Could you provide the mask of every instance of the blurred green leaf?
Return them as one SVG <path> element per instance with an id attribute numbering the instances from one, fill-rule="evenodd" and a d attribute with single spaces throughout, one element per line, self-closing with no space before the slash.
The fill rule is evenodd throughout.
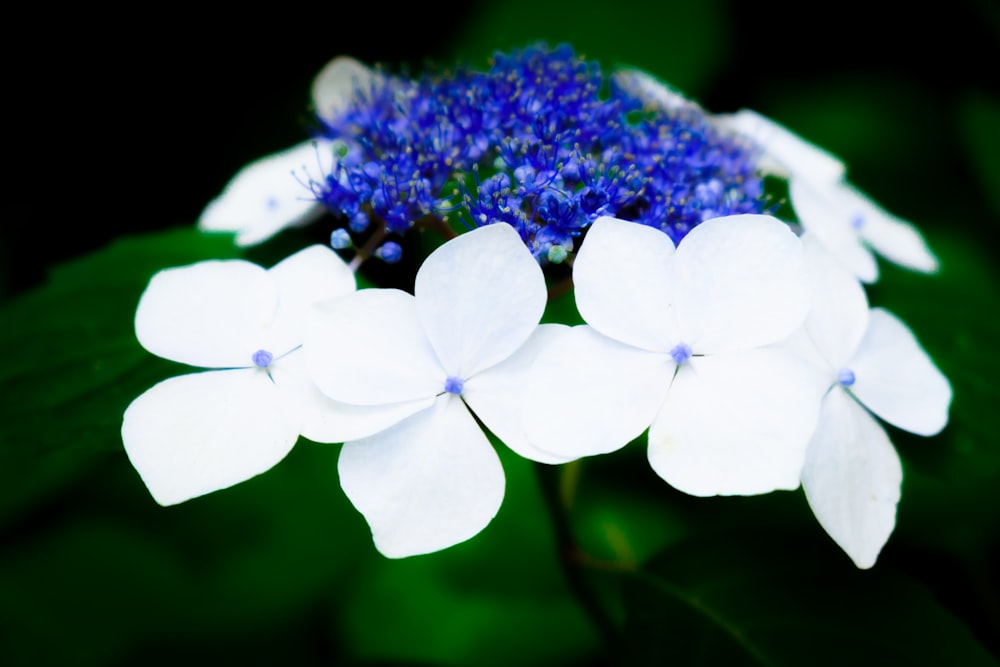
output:
<path id="1" fill-rule="evenodd" d="M 976 92 L 967 95 L 959 101 L 958 112 L 958 130 L 962 143 L 985 198 L 991 203 L 993 212 L 997 217 L 994 223 L 1000 223 L 1000 97 L 992 96 L 985 92 Z"/>
<path id="2" fill-rule="evenodd" d="M 626 665 L 758 665 L 779 666 L 871 664 L 994 666 L 997 660 L 976 641 L 968 630 L 916 582 L 883 567 L 873 571 L 855 571 L 830 566 L 828 553 L 801 548 L 787 548 L 777 534 L 750 531 L 721 540 L 690 541 L 663 554 L 627 586 Z"/>
<path id="3" fill-rule="evenodd" d="M 299 664 L 294 655 L 308 656 L 316 647 L 302 644 L 315 631 L 323 641 L 328 629 L 308 617 L 331 602 L 363 558 L 371 556 L 370 537 L 350 520 L 356 514 L 337 485 L 336 463 L 339 447 L 301 441 L 275 469 L 242 484 L 166 509 L 152 500 L 123 454 L 105 457 L 73 494 L 57 521 L 44 524 L 34 521 L 9 535 L 0 557 L 0 621 L 5 629 L 0 645 L 0 664 L 70 664 L 74 665 L 177 664 L 161 658 L 166 646 L 177 655 L 201 654 L 203 647 L 212 647 L 245 664 L 261 664 L 260 645 L 282 641 L 288 664 Z"/>
<path id="4" fill-rule="evenodd" d="M 92 254 L 56 267 L 45 285 L 0 304 L 0 346 L 8 352 L 0 369 L 0 464 L 0 520 L 14 508 L 87 469 L 84 459 L 88 453 L 119 448 L 121 416 L 131 399 L 168 374 L 178 366 L 156 358 L 142 349 L 135 338 L 133 324 L 136 304 L 151 275 L 160 269 L 210 258 L 228 258 L 238 256 L 230 235 L 205 235 L 190 227 L 170 231 L 123 238 Z"/>
<path id="5" fill-rule="evenodd" d="M 531 463 L 499 447 L 507 482 L 504 502 L 496 518 L 474 539 L 438 553 L 393 561 L 378 556 L 354 578 L 337 605 L 342 639 L 356 658 L 367 660 L 409 661 L 454 665 L 545 665 L 578 664 L 584 656 L 593 655 L 600 637 L 570 594 L 558 563 L 556 547 L 546 508 L 538 490 Z"/>

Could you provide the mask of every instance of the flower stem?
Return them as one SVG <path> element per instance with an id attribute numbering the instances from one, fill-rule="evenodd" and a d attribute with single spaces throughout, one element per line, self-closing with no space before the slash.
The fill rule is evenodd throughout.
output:
<path id="1" fill-rule="evenodd" d="M 621 642 L 620 630 L 607 611 L 586 576 L 585 568 L 594 560 L 580 548 L 573 536 L 569 518 L 569 511 L 576 494 L 576 485 L 580 471 L 581 461 L 575 461 L 559 466 L 554 466 L 536 463 L 535 468 L 545 503 L 550 515 L 554 529 L 559 561 L 569 587 L 602 634 L 610 651 L 615 654 Z"/>

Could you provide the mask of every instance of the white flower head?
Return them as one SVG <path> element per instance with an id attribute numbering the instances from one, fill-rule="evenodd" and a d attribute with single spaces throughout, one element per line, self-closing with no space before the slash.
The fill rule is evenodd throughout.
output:
<path id="1" fill-rule="evenodd" d="M 886 310 L 869 308 L 862 286 L 810 233 L 803 236 L 814 300 L 804 330 L 812 344 L 826 393 L 821 404 L 819 423 L 808 448 L 801 481 L 808 501 L 821 526 L 861 569 L 872 566 L 894 527 L 902 477 L 902 464 L 886 433 L 872 414 L 902 429 L 921 435 L 934 435 L 946 426 L 952 394 L 950 385 L 903 322 Z"/>
<path id="2" fill-rule="evenodd" d="M 339 462 L 340 481 L 346 495 L 369 523 L 376 546 L 387 557 L 402 557 L 437 551 L 471 538 L 486 526 L 499 509 L 504 493 L 504 477 L 498 456 L 474 418 L 473 413 L 514 451 L 546 463 L 567 460 L 535 450 L 525 439 L 519 413 L 520 385 L 538 345 L 560 326 L 538 326 L 548 296 L 541 269 L 513 227 L 500 222 L 473 230 L 447 242 L 428 256 L 417 273 L 414 296 L 396 289 L 368 289 L 316 306 L 307 318 L 304 347 L 308 368 L 321 392 L 335 400 L 389 415 L 392 426 L 369 437 L 345 442 Z"/>
<path id="3" fill-rule="evenodd" d="M 349 421 L 351 409 L 340 410 L 311 386 L 301 367 L 302 322 L 305 311 L 315 302 L 355 291 L 354 275 L 331 249 L 316 245 L 302 250 L 267 270 L 244 260 L 213 260 L 161 271 L 152 277 L 138 304 L 135 320 L 136 336 L 144 348 L 160 357 L 210 370 L 174 377 L 160 382 L 135 399 L 123 414 L 122 437 L 126 453 L 156 501 L 167 506 L 236 484 L 271 468 L 288 453 L 300 434 L 325 433 L 340 420 L 338 411 Z"/>
<path id="4" fill-rule="evenodd" d="M 655 471 L 674 487 L 693 495 L 750 494 L 797 487 L 806 444 L 815 424 L 819 400 L 800 361 L 771 346 L 800 327 L 809 306 L 800 242 L 786 225 L 767 215 L 743 215 L 707 220 L 690 232 L 676 248 L 666 235 L 650 227 L 611 218 L 599 218 L 587 233 L 572 270 L 578 310 L 588 325 L 558 332 L 553 343 L 540 351 L 526 391 L 525 422 L 529 439 L 542 449 L 572 458 L 617 450 L 649 428 L 648 458 Z"/>
<path id="5" fill-rule="evenodd" d="M 335 171 L 338 153 L 347 149 L 342 142 L 319 138 L 259 159 L 243 167 L 227 184 L 220 195 L 206 206 L 198 220 L 198 227 L 205 231 L 236 232 L 235 243 L 240 246 L 252 246 L 265 241 L 287 228 L 308 224 L 322 215 L 324 208 L 307 185 L 309 173 L 329 174 Z M 341 56 L 329 62 L 314 79 L 312 90 L 313 105 L 319 118 L 324 121 L 330 121 L 351 103 L 355 95 L 383 82 L 383 76 L 351 58 Z"/>

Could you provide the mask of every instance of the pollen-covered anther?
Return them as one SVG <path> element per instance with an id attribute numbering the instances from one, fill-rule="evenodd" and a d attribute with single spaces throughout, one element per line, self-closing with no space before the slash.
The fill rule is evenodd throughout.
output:
<path id="1" fill-rule="evenodd" d="M 445 380 L 444 387 L 445 392 L 460 396 L 464 388 L 464 382 L 461 378 L 454 376 L 450 376 Z"/>
<path id="2" fill-rule="evenodd" d="M 692 350 L 686 343 L 679 343 L 670 350 L 670 355 L 676 364 L 680 365 L 689 359 L 692 355 Z"/>
<path id="3" fill-rule="evenodd" d="M 565 261 L 568 255 L 568 251 L 564 246 L 558 245 L 552 245 L 547 252 L 547 258 L 550 263 L 556 264 L 560 264 Z"/>

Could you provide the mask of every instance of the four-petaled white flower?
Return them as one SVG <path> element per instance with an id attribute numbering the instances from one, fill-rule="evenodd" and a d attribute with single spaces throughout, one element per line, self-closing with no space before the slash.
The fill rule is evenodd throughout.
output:
<path id="1" fill-rule="evenodd" d="M 785 178 L 789 184 L 789 198 L 802 227 L 810 232 L 856 276 L 864 282 L 875 282 L 879 274 L 873 251 L 901 266 L 921 272 L 932 273 L 938 270 L 938 261 L 917 229 L 910 223 L 887 212 L 846 180 L 846 169 L 843 162 L 827 151 L 805 140 L 776 122 L 748 109 L 736 113 L 715 116 L 716 122 L 722 127 L 752 142 L 762 150 L 760 165 L 762 171 Z"/>
<path id="2" fill-rule="evenodd" d="M 250 246 L 263 242 L 287 228 L 308 224 L 322 215 L 324 208 L 306 185 L 311 164 L 319 174 L 332 174 L 337 161 L 336 151 L 349 149 L 346 145 L 319 138 L 257 160 L 242 168 L 230 181 L 219 196 L 208 204 L 198 219 L 198 227 L 205 231 L 236 232 L 235 243 L 240 246 Z M 381 80 L 382 76 L 352 58 L 338 57 L 327 64 L 314 80 L 312 88 L 313 107 L 320 120 L 331 120 L 351 103 L 355 91 L 366 92 Z"/>
<path id="3" fill-rule="evenodd" d="M 271 468 L 288 453 L 300 434 L 315 439 L 350 437 L 369 428 L 367 415 L 353 407 L 337 405 L 317 391 L 302 368 L 302 324 L 305 311 L 316 302 L 355 291 L 355 276 L 331 249 L 317 245 L 304 249 L 268 270 L 244 260 L 207 261 L 164 270 L 154 275 L 139 301 L 135 318 L 136 336 L 144 348 L 160 357 L 210 370 L 169 378 L 142 393 L 125 410 L 121 432 L 126 453 L 156 501 L 167 506 L 236 484 Z"/>
<path id="4" fill-rule="evenodd" d="M 476 229 L 447 242 L 428 256 L 416 275 L 414 295 L 396 289 L 368 289 L 316 306 L 307 317 L 304 346 L 307 364 L 319 389 L 333 400 L 392 415 L 393 426 L 369 437 L 344 442 L 339 462 L 340 482 L 347 496 L 369 523 L 377 549 L 388 557 L 402 557 L 441 550 L 479 534 L 496 513 L 504 496 L 504 476 L 499 458 L 472 413 L 506 444 L 523 456 L 549 463 L 567 459 L 537 451 L 526 441 L 519 417 L 521 385 L 537 346 L 562 326 L 538 325 L 548 297 L 542 271 L 514 229 L 503 222 Z"/>
<path id="5" fill-rule="evenodd" d="M 900 428 L 921 435 L 934 435 L 946 426 L 952 393 L 950 386 L 904 323 L 883 308 L 869 309 L 865 293 L 858 281 L 832 257 L 819 241 L 806 234 L 803 238 L 813 296 L 811 310 L 804 327 L 809 356 L 816 362 L 825 396 L 821 404 L 819 424 L 809 446 L 801 480 L 808 502 L 820 524 L 860 569 L 872 566 L 894 527 L 902 477 L 901 462 L 886 433 L 871 413 Z"/>
<path id="6" fill-rule="evenodd" d="M 655 471 L 674 487 L 693 495 L 752 494 L 797 487 L 809 437 L 815 428 L 819 398 L 804 364 L 773 345 L 802 326 L 809 304 L 800 242 L 785 224 L 764 215 L 740 215 L 706 220 L 690 232 L 676 248 L 665 234 L 649 227 L 606 217 L 598 219 L 588 232 L 573 267 L 577 308 L 588 325 L 556 332 L 551 343 L 540 350 L 525 394 L 525 424 L 529 439 L 540 448 L 568 458 L 616 451 L 649 428 L 648 458 Z"/>

